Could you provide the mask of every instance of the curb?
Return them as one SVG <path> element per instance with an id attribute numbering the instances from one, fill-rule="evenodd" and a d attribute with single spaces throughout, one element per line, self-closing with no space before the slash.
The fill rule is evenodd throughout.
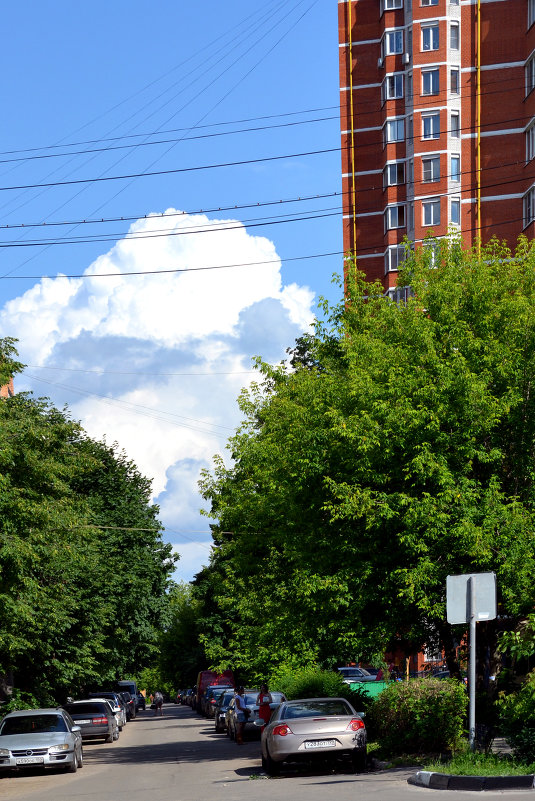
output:
<path id="1" fill-rule="evenodd" d="M 529 789 L 535 788 L 535 775 L 499 776 L 467 776 L 453 775 L 421 770 L 417 772 L 406 780 L 409 784 L 430 789 L 465 791 L 490 791 Z"/>

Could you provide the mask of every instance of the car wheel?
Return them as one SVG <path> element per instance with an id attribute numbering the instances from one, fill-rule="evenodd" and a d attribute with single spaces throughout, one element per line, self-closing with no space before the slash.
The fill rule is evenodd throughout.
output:
<path id="1" fill-rule="evenodd" d="M 367 757 L 366 751 L 359 750 L 355 750 L 351 757 L 351 762 L 352 768 L 354 773 L 360 773 L 364 772 L 366 767 Z"/>
<path id="2" fill-rule="evenodd" d="M 115 741 L 119 740 L 119 735 L 120 737 L 119 730 L 117 729 L 114 731 L 113 738 Z"/>
<path id="3" fill-rule="evenodd" d="M 68 764 L 67 768 L 67 772 L 70 773 L 76 773 L 78 768 L 78 760 L 75 752 L 74 751 L 72 762 Z"/>
<path id="4" fill-rule="evenodd" d="M 83 750 L 81 746 L 80 749 L 78 760 L 78 767 L 79 769 L 83 768 Z"/>
<path id="5" fill-rule="evenodd" d="M 107 743 L 112 743 L 114 739 L 114 735 L 113 732 L 111 732 L 104 738 L 104 742 Z"/>
<path id="6" fill-rule="evenodd" d="M 269 776 L 275 776 L 280 774 L 281 767 L 281 763 L 274 761 L 269 754 L 269 751 L 266 751 L 266 756 L 262 755 L 262 766 L 263 768 Z"/>

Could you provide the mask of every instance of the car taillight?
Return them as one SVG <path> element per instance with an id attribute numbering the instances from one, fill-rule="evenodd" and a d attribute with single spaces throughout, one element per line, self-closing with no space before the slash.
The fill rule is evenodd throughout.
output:
<path id="1" fill-rule="evenodd" d="M 286 724 L 282 724 L 275 726 L 272 732 L 273 735 L 285 736 L 293 733 L 289 726 Z"/>
<path id="2" fill-rule="evenodd" d="M 216 704 L 216 701 L 213 699 L 211 699 L 210 702 L 213 706 L 214 705 Z"/>
<path id="3" fill-rule="evenodd" d="M 357 719 L 352 719 L 348 725 L 346 730 L 357 731 L 361 729 L 365 728 L 365 725 L 361 718 L 355 718 Z"/>
<path id="4" fill-rule="evenodd" d="M 107 724 L 108 720 L 107 721 L 107 717 L 96 717 L 92 719 L 92 723 L 95 725 L 100 725 Z"/>

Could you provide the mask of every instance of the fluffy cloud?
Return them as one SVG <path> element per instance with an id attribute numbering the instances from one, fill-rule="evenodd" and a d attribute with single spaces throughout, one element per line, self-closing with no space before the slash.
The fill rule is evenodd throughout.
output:
<path id="1" fill-rule="evenodd" d="M 239 418 L 235 400 L 242 386 L 250 380 L 251 357 L 257 354 L 275 362 L 312 321 L 313 294 L 306 286 L 283 285 L 280 262 L 273 243 L 266 238 L 251 236 L 237 220 L 209 220 L 205 215 L 190 216 L 176 212 L 177 216 L 151 216 L 132 224 L 129 235 L 147 238 L 125 238 L 89 266 L 84 279 L 43 279 L 23 294 L 8 301 L 0 312 L 0 335 L 18 337 L 21 360 L 29 364 L 62 366 L 65 372 L 29 369 L 17 386 L 50 395 L 59 406 L 66 402 L 91 435 L 118 442 L 146 475 L 153 477 L 154 494 L 162 509 L 162 521 L 170 528 L 168 538 L 186 558 L 178 570 L 188 578 L 207 560 L 208 523 L 198 515 L 200 503 L 196 485 L 201 467 L 210 467 L 213 454 L 222 451 Z M 199 541 L 182 543 L 171 531 L 181 531 Z M 28 376 L 50 379 L 54 385 L 44 388 Z M 265 263 L 219 270 L 220 265 L 260 263 Z M 124 272 L 152 273 L 126 277 Z"/>

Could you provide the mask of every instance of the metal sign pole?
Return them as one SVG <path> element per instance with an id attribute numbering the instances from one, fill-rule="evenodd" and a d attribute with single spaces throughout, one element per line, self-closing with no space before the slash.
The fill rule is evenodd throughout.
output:
<path id="1" fill-rule="evenodd" d="M 471 576 L 469 580 L 470 615 L 469 644 L 469 738 L 470 750 L 475 751 L 476 739 L 475 735 L 476 731 L 475 713 L 476 699 L 476 580 L 475 576 Z"/>

